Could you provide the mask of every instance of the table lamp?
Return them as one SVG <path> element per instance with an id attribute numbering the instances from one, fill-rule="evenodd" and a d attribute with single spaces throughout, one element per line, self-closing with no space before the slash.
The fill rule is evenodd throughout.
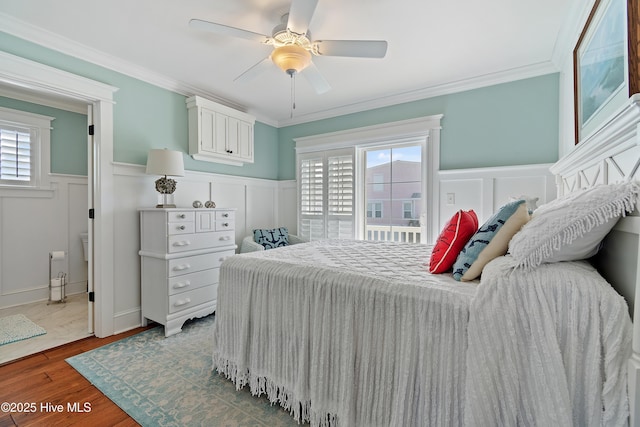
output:
<path id="1" fill-rule="evenodd" d="M 176 189 L 176 181 L 166 176 L 184 176 L 184 171 L 183 156 L 182 152 L 165 149 L 151 149 L 148 154 L 148 158 L 146 168 L 146 173 L 154 175 L 165 175 L 155 181 L 155 188 L 162 196 L 162 202 L 155 207 L 157 208 L 174 208 L 177 206 L 173 202 L 173 194 Z"/>

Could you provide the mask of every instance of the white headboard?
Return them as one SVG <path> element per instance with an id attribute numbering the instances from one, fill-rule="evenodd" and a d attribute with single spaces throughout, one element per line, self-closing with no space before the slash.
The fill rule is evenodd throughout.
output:
<path id="1" fill-rule="evenodd" d="M 627 104 L 599 129 L 579 143 L 573 151 L 555 164 L 549 169 L 556 177 L 558 196 L 599 184 L 606 184 L 640 179 L 640 93 L 632 96 Z M 605 238 L 603 247 L 592 262 L 604 277 L 627 301 L 634 321 L 633 332 L 633 353 L 628 365 L 629 400 L 631 413 L 631 426 L 640 426 L 640 215 L 637 208 L 633 214 L 619 220 L 613 231 Z"/>

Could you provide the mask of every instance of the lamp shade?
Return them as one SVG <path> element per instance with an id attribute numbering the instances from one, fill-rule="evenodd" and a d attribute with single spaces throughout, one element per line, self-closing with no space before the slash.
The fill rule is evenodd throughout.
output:
<path id="1" fill-rule="evenodd" d="M 182 152 L 165 149 L 151 149 L 148 154 L 148 158 L 145 173 L 155 175 L 180 176 L 184 176 L 184 169 L 183 156 Z"/>

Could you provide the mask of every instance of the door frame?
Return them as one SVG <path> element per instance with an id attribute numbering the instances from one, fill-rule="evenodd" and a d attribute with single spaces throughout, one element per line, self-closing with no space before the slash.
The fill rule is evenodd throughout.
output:
<path id="1" fill-rule="evenodd" d="M 64 71 L 8 53 L 0 51 L 0 81 L 9 85 L 48 95 L 79 101 L 91 106 L 93 120 L 94 130 L 93 140 L 94 156 L 93 168 L 87 172 L 95 178 L 87 183 L 93 187 L 88 191 L 93 194 L 93 206 L 95 217 L 93 221 L 93 235 L 89 234 L 89 270 L 92 274 L 95 295 L 94 312 L 94 332 L 97 337 L 105 337 L 114 334 L 114 213 L 113 192 L 114 188 L 113 165 L 113 95 L 118 88 Z"/>

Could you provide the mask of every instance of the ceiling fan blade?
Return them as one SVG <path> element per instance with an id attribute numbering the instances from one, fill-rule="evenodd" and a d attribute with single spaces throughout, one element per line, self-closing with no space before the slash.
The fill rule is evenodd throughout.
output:
<path id="1" fill-rule="evenodd" d="M 299 34 L 306 34 L 318 2 L 318 0 L 293 0 L 289 12 L 287 27 L 290 31 Z"/>
<path id="2" fill-rule="evenodd" d="M 246 83 L 252 80 L 256 77 L 261 74 L 273 65 L 270 56 L 269 56 L 264 59 L 251 67 L 234 79 L 235 82 L 239 82 Z"/>
<path id="3" fill-rule="evenodd" d="M 220 35 L 236 37 L 259 42 L 262 43 L 266 43 L 270 40 L 268 36 L 237 28 L 198 19 L 191 19 L 189 22 L 189 26 L 194 29 L 215 33 Z"/>
<path id="4" fill-rule="evenodd" d="M 332 88 L 322 75 L 316 66 L 311 62 L 301 73 L 315 90 L 317 94 L 322 94 L 330 90 Z"/>
<path id="5" fill-rule="evenodd" d="M 388 44 L 386 41 L 364 40 L 319 40 L 313 42 L 316 49 L 317 54 L 325 56 L 359 57 L 370 58 L 383 58 L 386 54 Z"/>

